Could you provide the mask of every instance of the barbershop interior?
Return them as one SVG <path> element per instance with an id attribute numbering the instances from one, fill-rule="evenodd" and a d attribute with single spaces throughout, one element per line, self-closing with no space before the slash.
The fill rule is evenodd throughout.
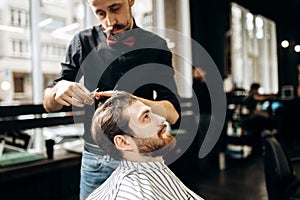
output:
<path id="1" fill-rule="evenodd" d="M 170 132 L 174 134 L 177 143 L 175 149 L 177 157 L 167 163 L 176 176 L 190 189 L 203 198 L 209 200 L 271 200 L 300 199 L 300 158 L 300 25 L 300 0 L 294 0 L 187 0 L 135 0 L 131 10 L 137 26 L 154 33 L 165 39 L 172 54 L 172 59 L 181 112 L 179 125 L 175 127 L 169 126 Z M 43 92 L 59 73 L 71 40 L 76 33 L 87 28 L 100 25 L 87 0 L 0 0 L 0 7 L 0 183 L 0 199 L 35 199 L 68 200 L 79 199 L 81 162 L 84 139 L 84 110 L 74 106 L 64 106 L 60 111 L 48 113 L 43 106 Z"/>

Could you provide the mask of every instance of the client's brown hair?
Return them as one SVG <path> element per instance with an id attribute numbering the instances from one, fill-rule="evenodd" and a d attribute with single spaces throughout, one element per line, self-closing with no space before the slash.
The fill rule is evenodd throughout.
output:
<path id="1" fill-rule="evenodd" d="M 102 149 L 104 153 L 109 155 L 118 160 L 122 159 L 122 153 L 115 147 L 114 140 L 115 135 L 123 135 L 127 134 L 132 136 L 133 132 L 128 126 L 129 118 L 128 118 L 122 114 L 125 108 L 129 106 L 137 100 L 134 96 L 126 92 L 122 92 L 118 91 L 113 94 L 113 96 L 108 99 L 103 103 L 99 105 L 94 114 L 91 127 L 92 136 L 97 145 Z"/>

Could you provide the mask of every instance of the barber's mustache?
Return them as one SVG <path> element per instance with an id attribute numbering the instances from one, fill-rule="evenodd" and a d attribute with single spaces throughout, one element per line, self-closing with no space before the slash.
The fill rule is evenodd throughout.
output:
<path id="1" fill-rule="evenodd" d="M 117 30 L 124 29 L 128 24 L 129 23 L 125 24 L 116 24 L 113 26 L 113 30 Z"/>
<path id="2" fill-rule="evenodd" d="M 104 30 L 104 32 L 110 32 L 114 33 L 112 32 L 124 29 L 129 26 L 129 22 L 125 23 L 127 24 L 116 24 L 111 27 L 113 28 L 108 28 L 108 30 Z"/>

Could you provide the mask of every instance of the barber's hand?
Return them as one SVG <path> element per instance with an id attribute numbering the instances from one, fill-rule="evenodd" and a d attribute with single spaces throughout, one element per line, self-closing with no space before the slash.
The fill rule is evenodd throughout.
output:
<path id="1" fill-rule="evenodd" d="M 64 80 L 60 80 L 55 86 L 55 93 L 54 98 L 56 102 L 62 105 L 66 106 L 75 105 L 73 106 L 83 107 L 85 103 L 86 104 L 91 105 L 94 103 L 94 95 L 90 95 L 90 92 L 82 85 L 78 83 L 73 82 Z"/>
<path id="2" fill-rule="evenodd" d="M 117 91 L 113 90 L 108 90 L 110 91 L 95 92 L 95 98 L 98 100 L 103 97 L 105 98 L 110 97 Z"/>
<path id="3" fill-rule="evenodd" d="M 205 77 L 207 73 L 203 69 L 199 67 L 195 67 L 193 71 L 193 76 L 195 79 L 199 79 L 202 83 L 206 82 L 206 78 Z"/>

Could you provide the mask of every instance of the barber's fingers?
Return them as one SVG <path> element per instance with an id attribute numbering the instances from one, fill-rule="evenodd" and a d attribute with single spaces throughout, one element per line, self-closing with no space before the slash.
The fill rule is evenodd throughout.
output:
<path id="1" fill-rule="evenodd" d="M 75 89 L 77 89 L 81 92 L 87 94 L 91 93 L 90 92 L 88 89 L 81 84 L 79 83 L 75 83 L 74 88 Z"/>
<path id="2" fill-rule="evenodd" d="M 90 95 L 90 91 L 87 89 L 82 85 L 78 83 L 74 85 L 73 92 L 72 96 L 76 99 L 85 104 L 87 104 L 91 105 L 95 102 L 94 101 L 93 95 Z"/>
<path id="3" fill-rule="evenodd" d="M 55 98 L 56 102 L 57 102 L 62 105 L 67 106 L 73 105 L 72 104 L 72 97 L 66 94 L 62 94 L 60 95 L 56 95 Z"/>
<path id="4" fill-rule="evenodd" d="M 110 97 L 117 91 L 111 90 L 108 91 L 96 92 L 95 93 L 95 97 L 96 99 L 100 99 L 102 97 Z"/>
<path id="5" fill-rule="evenodd" d="M 54 97 L 55 101 L 62 105 L 66 106 L 70 106 L 72 103 L 72 93 L 73 95 L 72 89 L 70 89 L 62 84 L 58 85 L 56 85 L 56 92 Z"/>
<path id="6" fill-rule="evenodd" d="M 77 98 L 73 97 L 72 98 L 72 105 L 79 107 L 83 107 L 84 105 L 84 101 L 78 100 Z"/>
<path id="7" fill-rule="evenodd" d="M 74 87 L 77 84 L 74 82 L 63 80 L 61 81 L 60 81 L 56 84 L 55 88 L 56 92 L 55 90 L 56 95 L 55 93 L 55 98 L 59 99 L 63 99 L 67 96 L 72 96 Z"/>
<path id="8" fill-rule="evenodd" d="M 84 105 L 83 101 L 71 96 L 65 95 L 63 95 L 56 99 L 56 101 L 62 105 L 66 106 L 70 106 L 73 105 L 79 107 L 83 107 Z"/>
<path id="9" fill-rule="evenodd" d="M 82 85 L 78 83 L 73 82 L 64 80 L 61 81 L 59 81 L 55 87 L 56 87 L 55 100 L 60 104 L 65 106 L 69 106 L 72 105 L 81 107 L 85 104 L 93 105 L 94 101 L 93 96 L 89 95 L 89 91 Z"/>
<path id="10" fill-rule="evenodd" d="M 94 103 L 94 99 L 92 95 L 87 95 L 86 99 L 84 96 L 86 95 L 82 96 L 77 95 L 79 94 L 73 93 L 73 96 L 72 97 L 74 100 L 83 104 L 93 105 L 92 104 Z M 74 104 L 72 103 L 73 105 L 76 104 L 76 102 Z"/>
<path id="11" fill-rule="evenodd" d="M 66 81 L 65 80 L 61 86 L 61 87 L 62 88 L 57 90 L 61 90 L 62 101 L 63 99 L 67 104 L 81 107 L 85 105 L 83 104 L 87 104 L 91 105 L 95 102 L 94 101 L 93 97 L 89 95 L 89 90 L 88 90 L 82 85 L 78 83 Z"/>

